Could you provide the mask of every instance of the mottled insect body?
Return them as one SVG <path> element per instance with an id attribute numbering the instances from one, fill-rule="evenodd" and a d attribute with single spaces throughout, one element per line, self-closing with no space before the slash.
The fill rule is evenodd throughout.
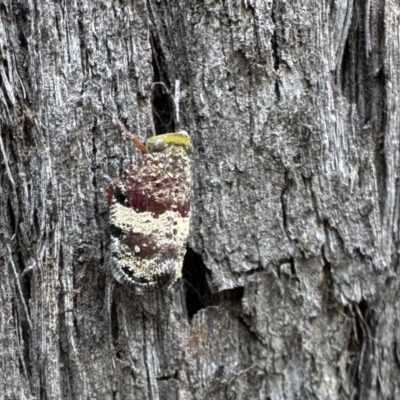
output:
<path id="1" fill-rule="evenodd" d="M 178 132 L 151 137 L 146 143 L 148 151 L 136 162 L 131 165 L 123 172 L 122 176 L 111 185 L 112 198 L 110 208 L 112 273 L 116 280 L 138 292 L 170 287 L 181 277 L 183 260 L 186 250 L 186 244 L 189 232 L 190 204 L 190 168 L 188 154 L 190 139 L 186 132 Z"/>

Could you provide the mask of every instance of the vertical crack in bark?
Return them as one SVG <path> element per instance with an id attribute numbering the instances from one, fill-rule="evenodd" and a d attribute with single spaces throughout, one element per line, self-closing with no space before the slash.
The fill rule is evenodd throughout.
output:
<path id="1" fill-rule="evenodd" d="M 368 354 L 371 354 L 371 350 L 367 348 L 372 344 L 371 338 L 372 339 L 370 328 L 367 322 L 368 303 L 364 300 L 357 304 L 355 303 L 345 308 L 345 312 L 352 320 L 352 329 L 347 346 L 348 358 L 349 356 L 347 370 L 349 382 L 349 386 L 351 390 L 352 399 L 361 399 L 361 395 L 364 387 L 374 383 L 369 381 L 372 377 L 370 361 L 364 357 Z"/>
<path id="2" fill-rule="evenodd" d="M 275 92 L 277 97 L 278 103 L 281 98 L 279 86 L 279 76 L 278 74 L 280 62 L 278 40 L 277 29 L 277 16 L 276 18 L 278 7 L 278 0 L 274 0 L 272 4 L 271 13 L 271 18 L 274 24 L 274 29 L 273 33 L 271 37 L 271 43 L 272 53 L 274 61 L 274 69 L 276 73 L 275 84 Z"/>
<path id="3" fill-rule="evenodd" d="M 18 362 L 21 375 L 25 378 L 28 383 L 29 380 L 29 376 L 31 376 L 31 365 L 29 361 L 29 345 L 30 329 L 23 317 L 21 319 L 16 300 L 11 305 L 11 309 L 13 317 L 15 322 L 16 330 L 16 340 L 18 344 Z"/>
<path id="4" fill-rule="evenodd" d="M 89 59 L 89 55 L 86 46 L 85 38 L 86 36 L 85 26 L 83 22 L 79 19 L 78 18 L 77 24 L 79 32 L 78 36 L 79 38 L 79 42 L 81 59 L 81 69 L 83 74 L 85 75 L 89 75 L 88 72 L 89 66 L 90 64 Z"/>
<path id="5" fill-rule="evenodd" d="M 94 190 L 94 203 L 95 217 L 99 226 L 98 215 L 99 217 L 99 208 L 98 193 L 97 172 L 97 156 L 96 135 L 97 131 L 96 127 L 96 123 L 95 121 L 95 126 L 93 126 L 92 131 L 92 158 L 91 163 L 92 179 L 92 183 Z"/>
<path id="6" fill-rule="evenodd" d="M 354 0 L 347 1 L 347 6 L 345 19 L 340 36 L 338 46 L 336 52 L 336 58 L 335 79 L 335 83 L 338 84 L 343 85 L 343 64 L 347 58 L 345 55 L 345 49 L 348 43 L 349 31 L 353 16 Z"/>
<path id="7" fill-rule="evenodd" d="M 297 275 L 296 271 L 295 262 L 293 257 L 291 257 L 289 258 L 289 262 L 291 269 L 291 273 L 294 277 L 295 276 Z"/>
<path id="8" fill-rule="evenodd" d="M 359 118 L 359 130 L 370 124 L 372 128 L 372 137 L 375 144 L 375 154 L 374 161 L 377 177 L 378 190 L 381 196 L 380 207 L 382 215 L 387 191 L 386 161 L 384 150 L 384 134 L 387 124 L 387 105 L 386 82 L 382 52 L 384 48 L 384 19 L 382 3 L 375 4 L 372 13 L 370 1 L 355 0 L 350 24 L 344 28 L 343 35 L 347 35 L 343 47 L 341 66 L 339 71 L 341 78 L 341 90 L 343 95 L 352 103 L 356 104 Z"/>
<path id="9" fill-rule="evenodd" d="M 183 281 L 185 289 L 185 293 L 186 307 L 190 321 L 196 313 L 210 304 L 211 294 L 206 277 L 207 269 L 201 256 L 193 251 L 192 249 L 188 248 L 184 260 L 182 273 L 183 275 Z"/>
<path id="10" fill-rule="evenodd" d="M 8 217 L 9 217 L 11 232 L 10 230 L 11 235 L 13 235 L 15 234 L 17 230 L 16 219 L 10 198 L 8 198 L 7 201 Z"/>
<path id="11" fill-rule="evenodd" d="M 328 311 L 332 309 L 337 303 L 334 294 L 334 280 L 332 272 L 332 268 L 331 264 L 326 257 L 324 245 L 321 248 L 321 252 L 323 263 L 323 280 L 321 284 L 321 287 L 323 299 L 322 305 L 323 304 L 327 306 Z"/>
<path id="12" fill-rule="evenodd" d="M 121 358 L 119 350 L 119 325 L 118 318 L 117 305 L 115 301 L 113 299 L 111 306 L 111 327 L 112 341 L 114 348 L 116 357 L 119 359 Z"/>
<path id="13" fill-rule="evenodd" d="M 176 131 L 175 110 L 173 97 L 171 94 L 171 83 L 168 75 L 166 59 L 156 29 L 157 22 L 154 17 L 153 12 L 148 1 L 148 8 L 150 17 L 152 20 L 152 26 L 150 30 L 151 35 L 150 42 L 152 50 L 153 75 L 153 88 L 151 100 L 152 104 L 153 117 L 156 134 L 159 134 Z"/>
<path id="14" fill-rule="evenodd" d="M 280 59 L 279 54 L 278 44 L 277 31 L 277 17 L 276 19 L 278 4 L 277 6 L 278 0 L 274 0 L 272 4 L 271 13 L 271 18 L 274 24 L 274 29 L 273 33 L 271 37 L 271 45 L 274 62 L 274 66 L 275 72 L 279 70 Z"/>
<path id="15" fill-rule="evenodd" d="M 290 241 L 289 230 L 288 232 L 287 213 L 287 198 L 286 198 L 289 187 L 289 171 L 285 169 L 285 184 L 281 192 L 280 201 L 281 199 L 283 227 L 287 237 Z"/>

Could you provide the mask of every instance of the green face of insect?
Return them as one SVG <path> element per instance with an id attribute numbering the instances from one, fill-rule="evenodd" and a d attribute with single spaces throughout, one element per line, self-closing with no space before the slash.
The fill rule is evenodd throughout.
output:
<path id="1" fill-rule="evenodd" d="M 146 146 L 150 152 L 157 151 L 163 151 L 166 147 L 174 145 L 181 146 L 188 150 L 189 150 L 190 146 L 190 140 L 189 135 L 184 130 L 180 132 L 172 133 L 168 133 L 156 136 L 149 138 L 146 142 Z"/>

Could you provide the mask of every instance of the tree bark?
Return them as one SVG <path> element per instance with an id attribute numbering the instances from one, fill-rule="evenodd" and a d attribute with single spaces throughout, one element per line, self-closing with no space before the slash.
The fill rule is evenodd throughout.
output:
<path id="1" fill-rule="evenodd" d="M 0 389 L 3 399 L 400 399 L 399 302 L 399 134 L 400 130 L 399 3 L 392 0 L 243 0 L 146 0 L 3 0 L 0 4 Z M 186 129 L 192 138 L 192 206 L 191 231 L 181 284 L 170 291 L 138 296 L 115 282 L 110 273 L 110 238 L 106 189 L 139 154 L 117 128 L 105 107 L 112 109 L 142 141 L 154 134 Z"/>

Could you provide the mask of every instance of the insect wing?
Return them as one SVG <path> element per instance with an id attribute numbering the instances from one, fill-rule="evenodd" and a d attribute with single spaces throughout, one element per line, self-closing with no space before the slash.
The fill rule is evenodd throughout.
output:
<path id="1" fill-rule="evenodd" d="M 187 153 L 182 147 L 172 146 L 161 152 L 144 154 L 142 158 L 128 167 L 113 188 L 113 197 L 110 210 L 112 245 L 111 251 L 112 261 L 112 272 L 116 280 L 122 284 L 132 287 L 138 292 L 168 287 L 175 283 L 180 277 L 189 229 L 190 189 L 190 173 Z"/>

